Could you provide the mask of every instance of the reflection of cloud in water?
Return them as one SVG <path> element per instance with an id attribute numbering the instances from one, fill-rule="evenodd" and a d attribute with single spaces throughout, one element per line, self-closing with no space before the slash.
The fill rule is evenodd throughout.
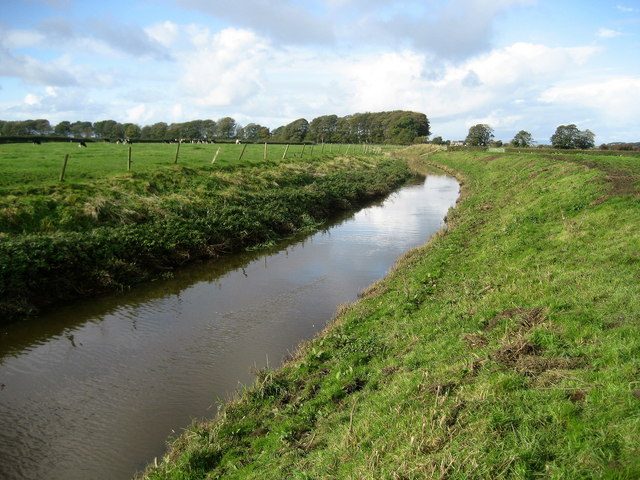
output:
<path id="1" fill-rule="evenodd" d="M 362 210 L 355 215 L 353 221 L 331 231 L 331 237 L 348 237 L 348 241 L 357 243 L 367 248 L 373 254 L 380 248 L 399 245 L 401 249 L 406 249 L 408 245 L 416 246 L 422 243 L 443 225 L 443 216 L 454 203 L 458 193 L 458 184 L 453 178 L 441 176 L 428 176 L 424 184 L 404 188 L 401 194 L 393 194 L 381 205 Z"/>

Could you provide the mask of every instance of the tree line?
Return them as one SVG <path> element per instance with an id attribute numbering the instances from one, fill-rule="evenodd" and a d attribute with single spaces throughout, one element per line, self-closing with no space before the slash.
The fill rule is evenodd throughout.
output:
<path id="1" fill-rule="evenodd" d="M 80 121 L 73 122 L 63 121 L 55 125 L 44 119 L 17 121 L 0 121 L 0 136 L 52 136 L 91 139 L 115 139 L 124 138 L 132 140 L 198 139 L 227 141 L 237 139 L 250 142 L 275 142 L 298 143 L 310 142 L 321 143 L 353 143 L 406 144 L 426 140 L 430 133 L 430 125 L 426 114 L 409 111 L 398 110 L 385 112 L 368 113 L 358 113 L 341 117 L 334 115 L 326 115 L 315 118 L 310 122 L 303 118 L 298 119 L 286 125 L 271 130 L 265 126 L 253 123 L 242 126 L 229 116 L 216 120 L 196 120 L 179 123 L 158 122 L 151 125 L 142 126 L 132 123 L 120 123 L 114 120 L 104 120 L 96 122 Z"/>
<path id="2" fill-rule="evenodd" d="M 595 147 L 595 134 L 588 129 L 582 131 L 574 124 L 569 125 L 561 125 L 557 127 L 555 133 L 551 136 L 550 140 L 552 148 L 565 149 L 590 149 Z M 503 142 L 499 140 L 495 142 L 493 128 L 486 124 L 478 124 L 470 127 L 466 138 L 463 145 L 472 146 L 503 146 Z M 509 143 L 512 147 L 525 148 L 534 146 L 535 142 L 531 133 L 524 130 L 520 130 Z M 444 144 L 441 137 L 435 137 L 431 143 Z"/>

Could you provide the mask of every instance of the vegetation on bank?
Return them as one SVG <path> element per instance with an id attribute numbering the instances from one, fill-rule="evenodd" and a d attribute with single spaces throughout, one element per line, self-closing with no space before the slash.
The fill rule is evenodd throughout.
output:
<path id="1" fill-rule="evenodd" d="M 255 384 L 224 406 L 215 421 L 195 424 L 171 444 L 169 452 L 145 473 L 144 479 L 258 478 L 263 479 L 375 479 L 600 478 L 631 479 L 640 477 L 640 241 L 640 168 L 639 159 L 578 155 L 512 154 L 490 155 L 485 152 L 446 152 L 428 156 L 422 147 L 411 147 L 400 154 L 414 165 L 432 165 L 456 174 L 463 183 L 463 196 L 448 218 L 448 229 L 406 255 L 388 277 L 365 290 L 359 302 L 341 307 L 332 324 L 317 338 L 302 346 L 280 369 L 259 371 Z"/>
<path id="2" fill-rule="evenodd" d="M 291 152 L 287 159 L 265 160 L 249 157 L 241 162 L 227 158 L 211 164 L 209 159 L 199 163 L 183 151 L 184 159 L 176 165 L 152 156 L 145 162 L 137 160 L 133 173 L 115 173 L 107 159 L 87 158 L 69 166 L 70 176 L 64 183 L 51 179 L 49 162 L 38 157 L 8 161 L 0 186 L 0 318 L 5 321 L 23 317 L 53 303 L 121 288 L 171 273 L 172 268 L 198 258 L 215 256 L 253 246 L 270 243 L 280 238 L 312 229 L 334 214 L 390 192 L 413 175 L 403 162 L 375 154 L 352 156 L 324 153 L 314 155 Z M 145 146 L 137 145 L 136 149 L 157 149 L 166 145 Z M 117 146 L 104 146 L 107 151 Z"/>

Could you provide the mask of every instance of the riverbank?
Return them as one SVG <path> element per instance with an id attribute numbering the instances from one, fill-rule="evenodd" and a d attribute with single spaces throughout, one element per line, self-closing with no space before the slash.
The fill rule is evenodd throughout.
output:
<path id="1" fill-rule="evenodd" d="M 212 165 L 193 167 L 174 165 L 125 175 L 84 182 L 15 187 L 3 198 L 0 213 L 0 318 L 5 321 L 23 318 L 55 303 L 127 288 L 135 284 L 171 274 L 173 268 L 201 258 L 209 258 L 251 247 L 268 244 L 286 236 L 313 230 L 333 215 L 389 193 L 413 175 L 404 163 L 379 155 L 350 156 L 323 154 L 311 157 L 263 162 L 236 167 Z"/>
<path id="2" fill-rule="evenodd" d="M 213 422 L 196 424 L 173 442 L 166 456 L 146 471 L 145 479 L 194 478 L 529 478 L 539 475 L 555 478 L 637 478 L 640 474 L 640 454 L 637 436 L 640 426 L 640 335 L 640 231 L 640 164 L 637 159 L 584 155 L 489 154 L 476 151 L 429 154 L 419 146 L 402 151 L 401 157 L 455 172 L 463 182 L 463 197 L 448 217 L 448 228 L 426 245 L 407 254 L 388 277 L 365 290 L 360 301 L 343 307 L 325 332 L 304 346 L 281 369 L 259 371 L 255 385 L 227 405 Z"/>

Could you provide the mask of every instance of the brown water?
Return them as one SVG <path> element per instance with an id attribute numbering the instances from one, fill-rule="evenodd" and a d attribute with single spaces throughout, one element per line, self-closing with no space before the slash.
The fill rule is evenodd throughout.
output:
<path id="1" fill-rule="evenodd" d="M 173 279 L 155 282 L 122 294 L 94 299 L 61 308 L 48 316 L 0 329 L 0 479 L 128 480 L 164 452 L 166 439 L 174 432 L 178 434 L 196 418 L 213 418 L 219 403 L 253 379 L 250 369 L 276 365 L 303 340 L 311 337 L 329 321 L 339 304 L 356 300 L 359 291 L 384 275 L 404 251 L 421 244 L 443 225 L 443 217 L 458 197 L 458 184 L 452 177 L 428 176 L 425 182 L 404 187 L 383 202 L 367 208 L 306 239 L 281 246 L 278 252 L 237 255 L 184 268 Z"/>

